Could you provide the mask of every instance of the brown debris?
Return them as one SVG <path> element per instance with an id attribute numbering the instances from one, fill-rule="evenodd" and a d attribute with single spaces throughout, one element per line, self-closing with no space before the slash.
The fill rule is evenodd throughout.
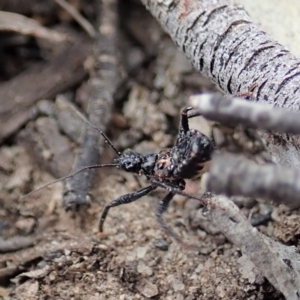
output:
<path id="1" fill-rule="evenodd" d="M 297 242 L 298 238 L 300 235 L 300 217 L 298 214 L 294 214 L 290 215 L 283 214 L 278 220 L 277 218 L 274 228 L 274 236 L 285 243 L 288 243 Z"/>
<path id="2" fill-rule="evenodd" d="M 74 159 L 74 155 L 72 152 L 72 146 L 69 140 L 61 134 L 57 123 L 52 118 L 44 117 L 40 117 L 33 123 L 29 123 L 25 130 L 24 130 L 20 136 L 27 150 L 35 153 L 35 162 L 45 162 L 46 168 L 49 171 L 56 177 L 60 177 L 70 172 Z"/>
<path id="3" fill-rule="evenodd" d="M 0 84 L 0 98 L 5 99 L 0 106 L 0 118 L 1 122 L 0 135 L 0 142 L 7 138 L 13 134 L 28 121 L 36 116 L 36 110 L 33 106 L 37 101 L 44 98 L 51 97 L 75 85 L 79 82 L 86 76 L 86 72 L 83 67 L 83 62 L 86 58 L 90 49 L 90 45 L 83 41 L 62 47 L 57 56 L 48 62 L 38 64 L 25 71 L 9 81 Z M 32 84 L 34 83 L 41 83 L 39 84 Z"/>

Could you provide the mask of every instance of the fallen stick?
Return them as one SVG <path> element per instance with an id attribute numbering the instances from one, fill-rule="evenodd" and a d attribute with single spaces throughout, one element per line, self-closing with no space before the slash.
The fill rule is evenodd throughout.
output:
<path id="1" fill-rule="evenodd" d="M 292 111 L 282 108 L 274 108 L 266 104 L 256 103 L 251 102 L 235 97 L 228 95 L 224 96 L 218 93 L 211 94 L 206 94 L 191 96 L 190 99 L 190 103 L 199 111 L 196 115 L 202 115 L 207 119 L 219 122 L 223 124 L 235 126 L 240 125 L 251 128 L 269 130 L 276 132 L 295 134 L 300 134 L 300 112 L 296 111 Z"/>
<path id="2" fill-rule="evenodd" d="M 95 61 L 90 72 L 91 77 L 84 87 L 85 93 L 89 95 L 87 103 L 83 103 L 90 121 L 93 124 L 101 131 L 105 131 L 111 116 L 111 111 L 113 103 L 113 96 L 118 84 L 119 72 L 119 68 L 117 56 L 117 27 L 118 23 L 117 4 L 117 0 L 106 0 L 101 2 L 98 9 L 99 15 L 99 31 L 94 44 L 94 56 Z M 88 170 L 68 179 L 66 185 L 64 196 L 64 205 L 67 210 L 84 205 L 90 205 L 90 199 L 89 191 L 92 184 L 92 180 L 95 172 Z M 99 132 L 87 124 L 83 136 L 83 142 L 77 160 L 73 169 L 75 171 L 86 166 L 96 165 L 99 159 L 99 155 L 102 150 L 105 143 L 104 139 L 100 137 Z"/>
<path id="3" fill-rule="evenodd" d="M 206 189 L 217 194 L 224 194 L 228 196 L 239 196 L 262 198 L 276 203 L 277 204 L 284 204 L 292 208 L 296 208 L 300 207 L 300 201 L 299 197 L 300 193 L 300 173 L 299 169 L 280 166 L 272 164 L 259 165 L 247 159 L 230 154 L 216 154 L 213 158 L 206 182 Z"/>
<path id="4" fill-rule="evenodd" d="M 287 300 L 300 299 L 300 257 L 295 247 L 289 247 L 274 241 L 260 233 L 256 228 L 253 228 L 248 220 L 241 212 L 235 204 L 228 198 L 224 196 L 212 196 L 211 202 L 212 208 L 207 210 L 207 216 L 216 227 L 235 245 L 241 249 L 242 253 L 248 257 L 255 266 L 260 274 L 267 278 L 272 285 L 283 293 Z"/>

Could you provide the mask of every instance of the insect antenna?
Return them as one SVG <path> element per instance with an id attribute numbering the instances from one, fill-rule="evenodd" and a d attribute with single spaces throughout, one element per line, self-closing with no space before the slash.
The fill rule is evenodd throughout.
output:
<path id="1" fill-rule="evenodd" d="M 69 106 L 78 114 L 78 116 L 93 128 L 99 132 L 103 137 L 105 140 L 105 142 L 109 144 L 109 145 L 119 157 L 121 154 L 116 148 L 106 134 L 96 126 L 89 121 L 85 116 L 74 107 L 73 106 Z"/>
<path id="2" fill-rule="evenodd" d="M 41 190 L 58 182 L 67 179 L 87 170 L 105 167 L 111 167 L 116 166 L 114 167 L 119 167 L 119 164 L 115 163 L 110 163 L 112 164 L 102 164 L 87 166 L 80 169 L 66 176 L 57 179 L 53 181 L 43 185 L 40 187 L 20 197 L 23 199 Z M 106 134 L 96 126 L 89 121 L 85 116 L 74 107 L 71 104 L 69 107 L 74 110 L 79 117 L 89 125 L 96 130 L 102 135 L 105 140 L 118 156 L 122 155 L 121 154 L 116 148 Z"/>
<path id="3" fill-rule="evenodd" d="M 68 175 L 57 179 L 53 181 L 43 185 L 32 191 L 20 197 L 23 199 L 41 190 L 58 182 L 69 178 L 74 176 L 81 172 L 92 169 L 100 168 L 105 167 L 110 167 L 114 166 L 118 167 L 120 165 L 118 164 L 98 164 L 100 165 L 96 165 L 88 166 L 84 167 Z"/>

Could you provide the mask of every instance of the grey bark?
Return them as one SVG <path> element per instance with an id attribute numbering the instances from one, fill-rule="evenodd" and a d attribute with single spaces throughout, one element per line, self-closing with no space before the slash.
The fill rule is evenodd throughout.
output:
<path id="1" fill-rule="evenodd" d="M 214 93 L 212 94 L 206 94 L 191 96 L 190 99 L 190 103 L 199 111 L 197 115 L 201 115 L 210 120 L 233 126 L 241 125 L 256 129 L 270 130 L 276 132 L 295 134 L 300 134 L 300 112 L 292 111 L 282 108 L 273 108 L 266 104 L 255 103 L 247 101 L 243 99 L 230 96 L 224 96 L 218 93 Z"/>
<path id="2" fill-rule="evenodd" d="M 259 165 L 246 159 L 230 154 L 216 154 L 213 158 L 206 182 L 207 190 L 219 194 L 224 194 L 228 196 L 235 196 L 240 195 L 248 197 L 261 198 L 271 201 L 273 201 L 277 204 L 284 204 L 292 208 L 300 208 L 300 201 L 299 197 L 300 193 L 300 170 L 271 164 Z"/>
<path id="3" fill-rule="evenodd" d="M 244 9 L 233 0 L 171 0 L 167 1 L 147 0 L 140 0 L 157 19 L 165 30 L 190 60 L 195 68 L 210 78 L 226 93 L 235 95 L 247 92 L 251 86 L 255 85 L 252 96 L 253 101 L 290 109 L 299 110 L 300 106 L 300 61 L 284 47 L 272 39 L 255 24 Z M 284 134 L 275 137 L 271 134 L 262 134 L 263 138 L 276 162 L 300 167 L 300 139 L 296 137 L 290 137 Z"/>

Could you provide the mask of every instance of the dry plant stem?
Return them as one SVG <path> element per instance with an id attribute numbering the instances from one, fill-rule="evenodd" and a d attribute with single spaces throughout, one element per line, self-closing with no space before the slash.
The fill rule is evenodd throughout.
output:
<path id="1" fill-rule="evenodd" d="M 71 5 L 65 1 L 63 0 L 55 0 L 55 2 L 66 10 L 78 23 L 89 35 L 90 37 L 94 37 L 96 36 L 96 32 L 94 28 L 87 19 L 86 19 Z"/>
<path id="2" fill-rule="evenodd" d="M 195 108 L 199 109 L 199 113 L 207 119 L 225 124 L 234 126 L 241 125 L 248 127 L 273 131 L 278 132 L 294 134 L 300 134 L 300 112 L 291 111 L 281 108 L 273 108 L 268 105 L 264 104 L 250 102 L 240 98 L 235 98 L 231 96 L 224 96 L 218 93 L 207 94 L 192 96 L 190 98 L 190 102 Z"/>
<path id="3" fill-rule="evenodd" d="M 255 24 L 251 20 L 249 16 L 242 7 L 232 0 L 172 0 L 168 1 L 146 0 L 140 0 L 157 19 L 165 30 L 179 47 L 191 61 L 194 67 L 213 80 L 226 93 L 235 95 L 248 92 L 251 86 L 256 85 L 253 91 L 253 101 L 296 110 L 300 109 L 300 61 L 285 48 L 272 39 Z M 284 134 L 278 135 L 275 140 L 272 134 L 264 134 L 264 138 L 268 145 L 268 149 L 277 162 L 300 167 L 300 139 L 294 136 L 290 137 Z"/>
<path id="4" fill-rule="evenodd" d="M 4 253 L 11 252 L 27 248 L 31 246 L 33 246 L 36 241 L 36 238 L 32 237 L 14 236 L 16 237 L 11 238 L 7 240 L 2 240 L 4 239 L 0 238 L 0 253 Z"/>
<path id="5" fill-rule="evenodd" d="M 102 11 L 99 17 L 100 22 L 99 29 L 99 33 L 95 41 L 94 50 L 95 68 L 92 72 L 91 77 L 87 85 L 87 88 L 89 92 L 88 114 L 90 122 L 97 126 L 100 130 L 105 131 L 107 125 L 110 119 L 111 109 L 113 102 L 113 96 L 118 82 L 119 74 L 116 43 L 117 39 L 117 28 L 118 24 L 117 11 L 117 0 L 102 0 L 98 11 Z M 79 174 L 67 180 L 66 187 L 66 191 L 64 199 L 65 208 L 68 209 L 74 206 L 89 205 L 89 191 L 94 172 L 87 171 Z M 104 139 L 100 137 L 99 132 L 87 124 L 84 134 L 82 146 L 74 170 L 77 170 L 83 167 L 97 164 L 99 157 L 99 151 L 104 147 Z"/>
<path id="6" fill-rule="evenodd" d="M 256 267 L 259 273 L 266 277 L 273 286 L 282 292 L 286 299 L 300 299 L 300 257 L 295 247 L 288 247 L 273 241 L 257 231 L 257 229 L 252 227 L 247 218 L 243 215 L 235 204 L 231 200 L 224 196 L 212 196 L 211 202 L 215 205 L 213 209 L 208 210 L 208 216 L 217 228 L 234 244 L 241 249 L 242 253 L 248 257 Z"/>
<path id="7" fill-rule="evenodd" d="M 45 39 L 53 43 L 59 43 L 67 41 L 67 36 L 62 33 L 52 30 L 48 29 L 45 27 L 40 25 L 37 21 L 15 13 L 0 11 L 0 31 L 5 31 L 14 32 L 25 35 L 30 35 L 34 36 L 38 38 Z"/>
<path id="8" fill-rule="evenodd" d="M 298 169 L 279 166 L 271 164 L 259 165 L 247 159 L 230 154 L 216 154 L 213 158 L 211 166 L 206 183 L 207 190 L 219 194 L 224 194 L 228 196 L 240 195 L 248 197 L 257 197 L 272 201 L 278 204 L 284 204 L 292 208 L 296 208 L 300 207 L 300 201 L 299 197 L 300 191 L 300 172 Z"/>

